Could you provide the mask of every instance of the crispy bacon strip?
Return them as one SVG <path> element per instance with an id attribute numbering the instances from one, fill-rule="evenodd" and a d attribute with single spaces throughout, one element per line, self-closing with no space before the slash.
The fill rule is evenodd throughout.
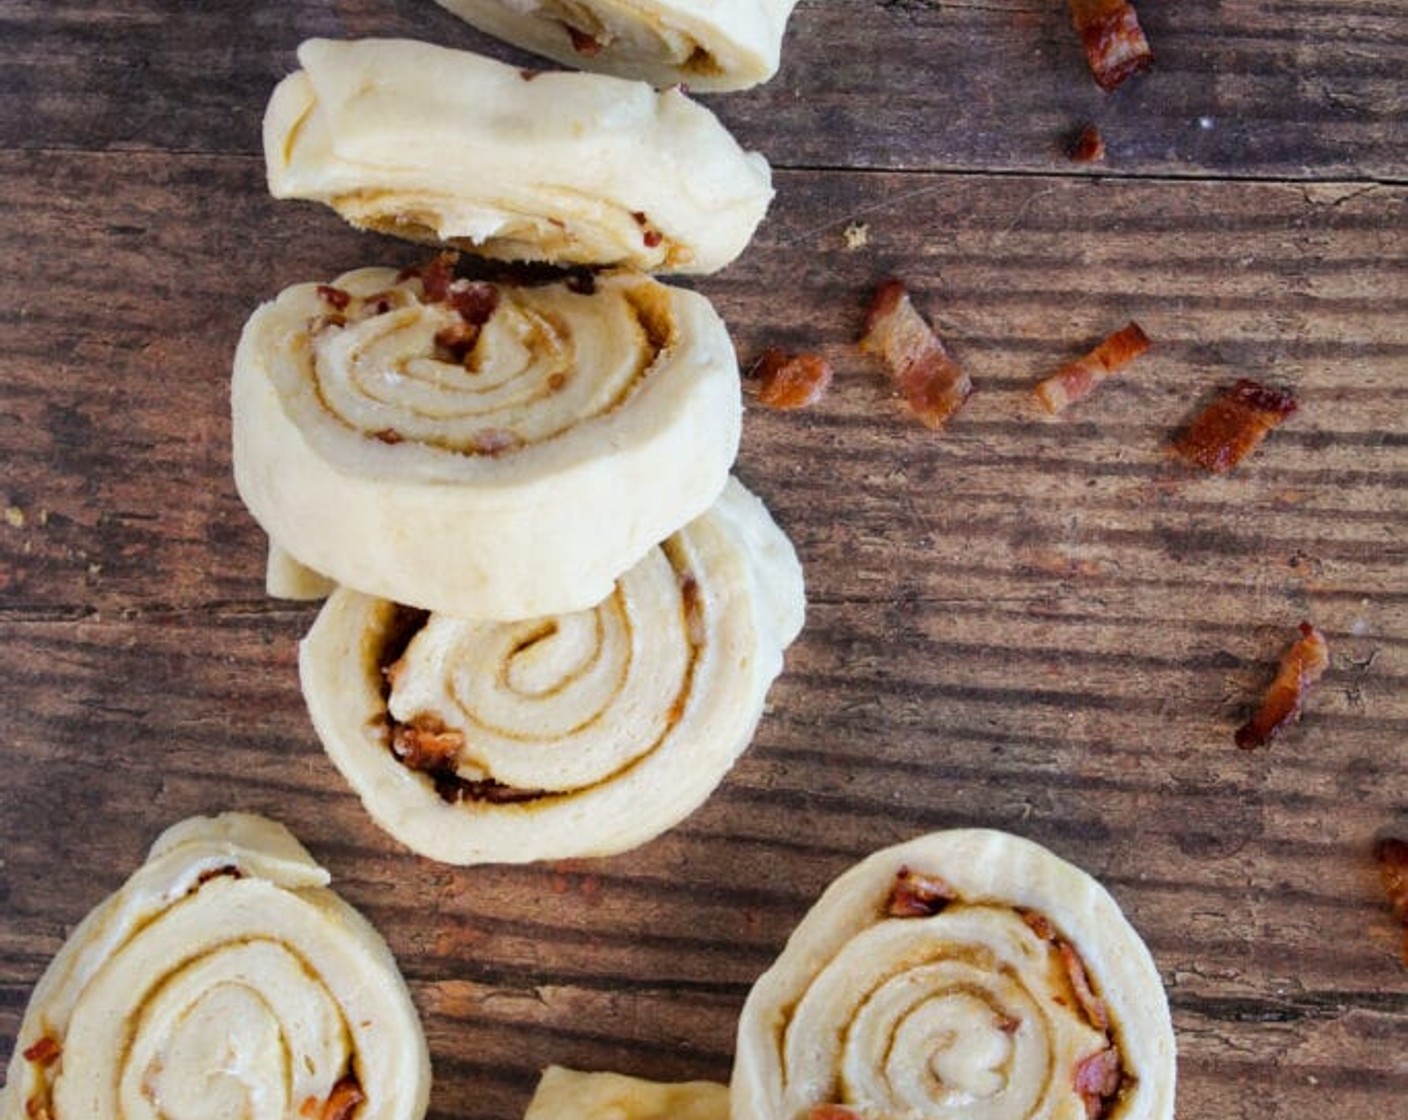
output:
<path id="1" fill-rule="evenodd" d="M 1078 1062 L 1074 1072 L 1074 1083 L 1076 1091 L 1081 1095 L 1086 1108 L 1087 1120 L 1098 1120 L 1105 1115 L 1107 1107 L 1118 1094 L 1123 1081 L 1123 1074 L 1118 1053 L 1112 1047 L 1097 1052 Z"/>
<path id="2" fill-rule="evenodd" d="M 1106 338 L 1085 356 L 1067 364 L 1037 385 L 1035 394 L 1048 413 L 1054 415 L 1087 396 L 1099 385 L 1145 352 L 1152 344 L 1137 323 L 1132 322 Z"/>
<path id="3" fill-rule="evenodd" d="M 45 1035 L 23 1051 L 23 1057 L 25 1061 L 47 1068 L 56 1062 L 62 1054 L 62 1047 L 58 1040 L 51 1036 Z"/>
<path id="4" fill-rule="evenodd" d="M 391 739 L 391 749 L 398 759 L 410 769 L 427 772 L 433 772 L 454 767 L 455 759 L 464 746 L 464 735 L 459 731 L 439 727 L 399 724 L 394 726 Z"/>
<path id="5" fill-rule="evenodd" d="M 1148 68 L 1153 63 L 1153 55 L 1138 20 L 1137 11 L 1125 0 L 1069 0 L 1073 24 L 1082 41 L 1090 70 L 1097 84 L 1107 92 L 1113 91 L 1129 77 Z"/>
<path id="6" fill-rule="evenodd" d="M 322 1107 L 320 1120 L 349 1120 L 353 1113 L 367 1098 L 355 1075 L 349 1073 L 335 1084 L 327 1100 Z"/>
<path id="7" fill-rule="evenodd" d="M 889 368 L 892 377 L 916 417 L 930 429 L 940 429 L 963 405 L 973 390 L 972 381 L 948 355 L 938 338 L 914 307 L 901 281 L 892 278 L 878 288 L 872 300 L 860 346 L 863 351 L 881 356 Z"/>
<path id="8" fill-rule="evenodd" d="M 1404 937 L 1401 952 L 1403 963 L 1408 966 L 1408 840 L 1386 835 L 1375 842 L 1374 851 L 1385 893 L 1396 916 L 1402 925 Z"/>
<path id="9" fill-rule="evenodd" d="M 1085 126 L 1069 143 L 1066 150 L 1067 157 L 1074 162 L 1081 163 L 1098 162 L 1104 160 L 1106 153 L 1105 143 L 1101 134 L 1095 125 L 1091 124 Z"/>
<path id="10" fill-rule="evenodd" d="M 832 380 L 833 372 L 829 363 L 819 354 L 790 355 L 779 347 L 768 347 L 749 373 L 758 383 L 756 401 L 766 407 L 781 410 L 794 410 L 813 404 L 824 395 Z"/>
<path id="11" fill-rule="evenodd" d="M 1186 460 L 1215 473 L 1226 473 L 1258 446 L 1265 437 L 1298 409 L 1298 404 L 1290 394 L 1266 387 L 1248 379 L 1241 379 L 1229 390 L 1210 403 L 1174 445 L 1176 451 Z"/>
<path id="12" fill-rule="evenodd" d="M 900 868 L 885 910 L 889 916 L 899 918 L 928 917 L 941 912 L 949 903 L 959 898 L 957 890 L 939 876 L 918 871 L 905 866 Z"/>
<path id="13" fill-rule="evenodd" d="M 1329 665 L 1328 646 L 1322 633 L 1309 622 L 1302 622 L 1299 627 L 1302 636 L 1293 643 L 1283 657 L 1277 674 L 1266 692 L 1258 709 L 1249 721 L 1236 732 L 1235 740 L 1238 747 L 1248 749 L 1265 746 L 1284 728 L 1298 718 L 1307 692 Z"/>
<path id="14" fill-rule="evenodd" d="M 1082 1009 L 1090 1023 L 1100 1030 L 1108 1030 L 1111 1024 L 1103 1001 L 1093 992 L 1083 960 L 1073 946 L 1061 940 L 1058 944 L 1058 950 L 1073 990 Z"/>

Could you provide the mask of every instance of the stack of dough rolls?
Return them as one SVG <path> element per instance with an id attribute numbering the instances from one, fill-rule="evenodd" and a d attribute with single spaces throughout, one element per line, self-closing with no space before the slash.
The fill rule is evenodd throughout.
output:
<path id="1" fill-rule="evenodd" d="M 780 957 L 753 987 L 742 1012 L 731 1092 L 732 1120 L 835 1120 L 905 1116 L 923 1120 L 1173 1120 L 1176 1049 L 1165 994 L 1152 957 L 1108 893 L 1089 875 L 1028 840 L 991 830 L 960 830 L 933 834 L 874 854 L 834 882 L 795 930 Z"/>
<path id="2" fill-rule="evenodd" d="M 228 814 L 215 818 L 192 818 L 168 829 L 156 842 L 144 866 L 76 928 L 37 985 L 22 1023 L 0 1103 L 0 1120 L 163 1116 L 202 1118 L 301 1116 L 324 1120 L 417 1120 L 426 1112 L 430 1081 L 428 1053 L 421 1026 L 395 962 L 374 928 L 325 886 L 330 878 L 284 827 L 254 815 Z"/>
<path id="3" fill-rule="evenodd" d="M 769 168 L 683 93 L 598 74 L 536 74 L 422 43 L 312 41 L 299 48 L 300 70 L 278 85 L 265 118 L 266 163 L 274 195 L 326 201 L 355 224 L 515 262 L 542 261 L 570 270 L 546 281 L 518 270 L 487 280 L 456 279 L 450 253 L 414 270 L 364 269 L 288 289 L 250 318 L 236 354 L 232 391 L 235 478 L 242 497 L 270 537 L 269 589 L 303 598 L 331 593 L 300 654 L 304 693 L 322 744 L 380 825 L 416 852 L 451 863 L 511 862 L 619 852 L 654 837 L 700 805 L 748 743 L 805 610 L 800 568 L 791 546 L 760 502 L 728 476 L 738 448 L 742 408 L 736 356 L 724 324 L 704 296 L 657 281 L 644 270 L 705 272 L 724 266 L 747 244 L 771 197 Z"/>
<path id="4" fill-rule="evenodd" d="M 783 34 L 795 0 L 563 0 L 437 0 L 443 6 L 483 31 L 563 64 L 643 80 L 660 87 L 683 82 L 700 91 L 728 91 L 748 88 L 772 78 L 778 67 Z"/>

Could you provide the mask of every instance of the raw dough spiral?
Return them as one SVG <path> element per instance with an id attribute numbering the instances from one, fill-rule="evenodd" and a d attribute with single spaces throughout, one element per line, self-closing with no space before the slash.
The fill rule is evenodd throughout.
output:
<path id="1" fill-rule="evenodd" d="M 728 1086 L 711 1082 L 658 1083 L 614 1073 L 583 1072 L 553 1066 L 545 1069 L 523 1120 L 729 1120 Z"/>
<path id="2" fill-rule="evenodd" d="M 800 630 L 805 602 L 800 568 L 790 544 L 757 499 L 732 481 L 715 507 L 649 553 L 594 609 L 500 625 L 406 611 L 394 604 L 341 589 L 330 598 L 302 646 L 300 664 L 304 694 L 319 738 L 376 821 L 399 840 L 422 855 L 452 863 L 516 862 L 613 853 L 641 844 L 682 819 L 705 799 L 747 745 L 761 713 L 767 689 L 782 667 L 782 652 Z"/>
<path id="3" fill-rule="evenodd" d="M 511 43 L 570 66 L 640 79 L 660 87 L 682 82 L 701 92 L 746 89 L 770 78 L 778 68 L 783 33 L 796 0 L 514 0 L 438 0 L 445 7 L 473 25 Z"/>
<path id="4" fill-rule="evenodd" d="M 298 284 L 258 310 L 246 326 L 236 354 L 232 387 L 234 472 L 240 495 L 275 544 L 299 563 L 350 588 L 423 608 L 475 618 L 519 618 L 591 607 L 610 591 L 614 580 L 658 542 L 704 511 L 722 490 L 738 446 L 742 408 L 736 359 L 724 325 L 703 297 L 632 273 L 600 276 L 589 293 L 569 281 L 534 287 L 440 282 L 429 295 L 421 278 L 365 268 L 343 275 L 330 286 Z"/>
<path id="5" fill-rule="evenodd" d="M 91 1120 L 169 1117 L 181 1120 L 289 1120 L 348 1115 L 355 1104 L 358 1120 L 416 1120 L 426 1112 L 430 1075 L 427 1047 L 408 992 L 383 941 L 365 920 L 327 888 L 328 877 L 285 828 L 261 817 L 230 814 L 185 820 L 158 837 L 144 866 L 79 925 L 41 979 L 24 1018 L 0 1106 L 2 1120 Z"/>
<path id="6" fill-rule="evenodd" d="M 744 152 L 713 114 L 677 89 L 656 92 L 644 83 L 592 74 L 526 72 L 477 55 L 408 40 L 307 41 L 298 50 L 301 69 L 284 80 L 273 93 L 263 125 L 269 188 L 275 197 L 325 201 L 356 226 L 427 242 L 447 242 L 498 259 L 627 266 L 650 272 L 704 273 L 719 270 L 741 253 L 764 215 L 772 195 L 769 166 L 761 154 Z"/>
<path id="7" fill-rule="evenodd" d="M 1097 881 L 1029 840 L 994 831 L 962 830 L 935 834 L 879 852 L 842 876 L 828 889 L 795 931 L 780 958 L 752 989 L 742 1014 L 731 1094 L 733 1120 L 802 1120 L 810 1115 L 929 1120 L 1172 1120 L 1175 1050 L 1165 994 L 1149 952 Z"/>

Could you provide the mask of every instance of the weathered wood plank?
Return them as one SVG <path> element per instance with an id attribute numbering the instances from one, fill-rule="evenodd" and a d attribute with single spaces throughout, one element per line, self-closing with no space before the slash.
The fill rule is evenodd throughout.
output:
<path id="1" fill-rule="evenodd" d="M 1408 43 L 1400 8 L 1391 0 L 1362 0 L 1349 7 L 1316 0 L 1210 0 L 1141 6 L 1141 17 L 1158 59 L 1155 70 L 1109 96 L 1091 82 L 1064 3 L 1012 0 L 996 3 L 898 3 L 888 0 L 803 2 L 793 16 L 778 77 L 757 90 L 709 99 L 742 139 L 783 167 L 1072 172 L 1061 150 L 1064 137 L 1087 121 L 1101 125 L 1110 153 L 1100 174 L 1408 179 L 1404 129 Z M 275 82 L 293 66 L 293 50 L 303 38 L 384 35 L 427 39 L 519 62 L 532 61 L 466 26 L 428 0 L 341 0 L 337 4 L 187 6 L 174 18 L 166 4 L 143 0 L 95 15 L 90 4 L 15 0 L 0 17 L 6 76 L 0 88 L 0 148 L 257 152 L 262 108 Z"/>

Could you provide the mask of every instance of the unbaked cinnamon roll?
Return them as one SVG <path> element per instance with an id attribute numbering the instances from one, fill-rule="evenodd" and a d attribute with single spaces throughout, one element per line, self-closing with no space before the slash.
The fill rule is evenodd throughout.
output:
<path id="1" fill-rule="evenodd" d="M 731 1096 L 733 1120 L 832 1120 L 907 1117 L 921 1120 L 1172 1120 L 1176 1051 L 1164 989 L 1149 953 L 1107 892 L 1089 875 L 1028 840 L 993 831 L 963 830 L 935 834 L 876 853 L 838 879 L 809 912 L 772 968 L 754 985 L 742 1013 Z"/>
<path id="2" fill-rule="evenodd" d="M 777 71 L 783 33 L 796 0 L 469 0 L 438 0 L 442 5 L 471 24 L 513 44 L 571 66 L 643 80 L 660 87 L 684 82 L 697 91 L 743 90 L 769 79 Z"/>
<path id="3" fill-rule="evenodd" d="M 729 1120 L 728 1086 L 711 1082 L 658 1083 L 614 1073 L 583 1072 L 553 1066 L 545 1069 L 523 1120 Z"/>
<path id="4" fill-rule="evenodd" d="M 766 211 L 772 192 L 766 159 L 743 151 L 713 114 L 677 89 L 657 92 L 645 84 L 602 75 L 526 72 L 477 55 L 406 40 L 310 41 L 298 48 L 301 68 L 275 88 L 263 126 L 269 187 L 275 197 L 325 201 L 357 227 L 468 249 L 498 259 L 629 267 L 649 272 L 705 273 L 723 268 L 743 250 Z"/>
<path id="5" fill-rule="evenodd" d="M 449 863 L 516 862 L 616 853 L 641 844 L 681 820 L 707 797 L 751 739 L 769 686 L 782 668 L 784 650 L 801 628 L 804 606 L 801 571 L 791 545 L 757 499 L 733 481 L 713 508 L 647 554 L 591 609 L 500 624 L 416 611 L 348 590 L 335 591 L 300 648 L 303 692 L 322 744 L 377 822 L 399 841 L 423 855 Z"/>
<path id="6" fill-rule="evenodd" d="M 609 593 L 615 580 L 653 546 L 708 508 L 723 488 L 740 439 L 741 401 L 735 354 L 723 323 L 702 296 L 627 272 L 531 286 L 457 280 L 444 256 L 419 270 L 361 269 L 325 285 L 297 284 L 253 314 L 236 352 L 232 387 L 234 472 L 240 494 L 277 549 L 271 558 L 270 589 L 316 594 L 301 567 L 368 594 L 463 617 L 514 619 L 591 607 Z"/>
<path id="7" fill-rule="evenodd" d="M 77 927 L 40 981 L 22 1023 L 0 1103 L 2 1120 L 93 1120 L 141 1117 L 225 1120 L 232 1117 L 385 1120 L 416 1120 L 426 1112 L 430 1078 L 427 1047 L 406 987 L 385 944 L 368 923 L 326 887 L 329 876 L 282 826 L 258 817 L 231 813 L 215 818 L 192 818 L 169 829 L 156 841 L 145 865 Z"/>

